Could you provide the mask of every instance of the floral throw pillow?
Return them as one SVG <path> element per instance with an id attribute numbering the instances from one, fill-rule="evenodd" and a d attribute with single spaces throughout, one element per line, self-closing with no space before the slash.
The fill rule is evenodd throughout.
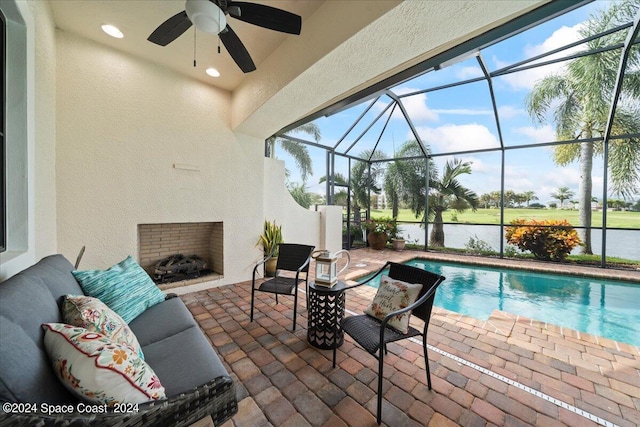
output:
<path id="1" fill-rule="evenodd" d="M 112 405 L 116 403 L 141 403 L 152 400 L 165 398 L 165 390 L 151 367 L 127 346 L 110 340 L 105 335 L 82 328 L 60 323 L 47 323 L 42 325 L 45 331 L 44 344 L 50 360 L 59 379 L 70 391 L 82 398 L 93 403 Z"/>
<path id="2" fill-rule="evenodd" d="M 412 284 L 390 278 L 386 275 L 382 275 L 378 290 L 372 302 L 364 311 L 367 314 L 382 320 L 390 313 L 405 308 L 415 302 L 422 288 L 422 284 Z M 405 312 L 390 319 L 387 325 L 393 328 L 404 334 L 408 333 L 411 312 Z"/>
<path id="3" fill-rule="evenodd" d="M 100 333 L 112 340 L 121 344 L 126 345 L 143 359 L 144 357 L 141 347 L 135 335 L 124 320 L 99 299 L 92 297 L 81 295 L 76 296 L 72 295 L 66 295 L 62 305 L 62 314 L 64 323 L 84 328 L 90 331 Z"/>

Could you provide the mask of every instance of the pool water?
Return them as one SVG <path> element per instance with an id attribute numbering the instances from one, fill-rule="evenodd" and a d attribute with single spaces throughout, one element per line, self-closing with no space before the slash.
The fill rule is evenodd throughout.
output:
<path id="1" fill-rule="evenodd" d="M 495 309 L 627 343 L 640 346 L 640 285 L 616 281 L 573 276 L 548 274 L 509 269 L 498 269 L 460 264 L 436 262 L 423 259 L 415 259 L 405 263 L 445 276 L 446 280 L 438 288 L 434 304 L 445 309 L 486 321 Z M 379 281 L 375 278 L 369 285 L 379 287 Z"/>

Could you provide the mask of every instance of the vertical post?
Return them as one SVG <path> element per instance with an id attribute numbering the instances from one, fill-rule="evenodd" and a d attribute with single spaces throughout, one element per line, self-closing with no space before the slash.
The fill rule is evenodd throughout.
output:
<path id="1" fill-rule="evenodd" d="M 608 155 L 609 141 L 611 133 L 616 109 L 622 88 L 622 84 L 624 77 L 624 73 L 633 43 L 640 32 L 640 12 L 637 12 L 632 27 L 627 34 L 624 45 L 624 49 L 619 62 L 613 97 L 605 130 L 603 140 L 604 150 L 603 159 L 604 163 L 603 186 L 603 212 L 601 264 L 602 269 L 606 267 L 606 239 L 607 217 L 607 193 L 608 171 Z"/>
<path id="2" fill-rule="evenodd" d="M 330 152 L 326 150 L 326 178 L 325 182 L 326 202 L 327 205 L 333 205 L 331 194 L 332 181 L 334 180 L 333 174 L 330 168 Z"/>
<path id="3" fill-rule="evenodd" d="M 500 217 L 500 258 L 504 258 L 504 208 L 505 196 L 504 198 L 505 187 L 504 183 L 505 179 L 505 151 L 504 146 L 501 149 L 501 184 Z"/>
<path id="4" fill-rule="evenodd" d="M 429 164 L 430 157 L 426 154 L 425 159 L 426 166 L 425 168 L 426 172 L 425 177 L 425 207 L 424 222 L 425 234 L 424 247 L 424 251 L 428 251 L 428 228 L 429 220 L 428 222 L 429 210 L 429 189 L 430 191 L 429 179 L 430 175 Z"/>
<path id="5" fill-rule="evenodd" d="M 606 234 L 607 226 L 607 207 L 608 167 L 608 159 L 609 149 L 608 138 L 605 137 L 603 144 L 603 160 L 604 164 L 603 171 L 603 197 L 602 201 L 603 205 L 602 224 L 602 235 L 601 239 L 602 243 L 601 248 L 601 268 L 606 268 L 606 244 L 607 232 Z M 587 231 L 590 233 L 591 229 L 590 227 Z"/>

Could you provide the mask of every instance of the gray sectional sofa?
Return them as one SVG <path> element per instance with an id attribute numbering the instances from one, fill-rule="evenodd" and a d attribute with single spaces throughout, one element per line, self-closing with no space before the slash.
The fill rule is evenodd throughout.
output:
<path id="1" fill-rule="evenodd" d="M 43 342 L 43 323 L 54 322 L 62 323 L 59 305 L 64 295 L 82 295 L 83 291 L 71 272 L 74 266 L 61 255 L 52 255 L 0 284 L 0 404 L 0 425 L 72 425 L 175 426 L 188 425 L 210 414 L 216 426 L 222 424 L 237 412 L 237 400 L 234 384 L 215 351 L 182 301 L 176 297 L 169 297 L 164 301 L 148 309 L 129 323 L 143 350 L 146 361 L 156 373 L 165 388 L 167 398 L 139 405 L 137 411 L 121 414 L 109 412 L 105 414 L 92 414 L 73 411 L 69 414 L 46 414 L 41 410 L 49 405 L 78 405 L 78 399 L 68 391 L 58 379 L 48 359 Z"/>

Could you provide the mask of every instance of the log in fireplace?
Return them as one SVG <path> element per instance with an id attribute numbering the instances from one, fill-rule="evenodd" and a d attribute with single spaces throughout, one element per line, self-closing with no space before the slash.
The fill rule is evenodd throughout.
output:
<path id="1" fill-rule="evenodd" d="M 196 278 L 206 274 L 210 274 L 211 270 L 204 259 L 197 255 L 185 256 L 181 254 L 174 254 L 155 263 L 154 280 L 157 283 L 168 283 Z"/>

